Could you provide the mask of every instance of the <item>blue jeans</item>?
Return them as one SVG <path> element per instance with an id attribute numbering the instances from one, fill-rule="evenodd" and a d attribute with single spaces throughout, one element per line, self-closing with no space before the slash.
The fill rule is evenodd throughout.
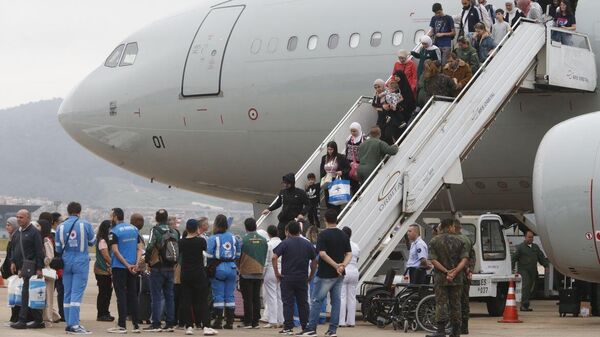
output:
<path id="1" fill-rule="evenodd" d="M 166 312 L 166 326 L 176 326 L 174 299 L 174 273 L 173 269 L 164 269 L 158 268 L 156 269 L 151 269 L 150 276 L 150 285 L 152 309 L 152 325 L 156 327 L 160 326 L 163 312 L 163 304 L 164 306 L 164 312 Z"/>
<path id="2" fill-rule="evenodd" d="M 309 320 L 306 330 L 311 331 L 316 331 L 317 325 L 319 321 L 321 309 L 323 304 L 327 299 L 327 295 L 329 292 L 331 299 L 331 315 L 329 328 L 328 330 L 332 332 L 336 332 L 339 323 L 340 311 L 341 289 L 344 277 L 340 276 L 335 278 L 323 278 L 315 277 L 315 288 L 312 293 L 313 297 L 311 298 Z"/>

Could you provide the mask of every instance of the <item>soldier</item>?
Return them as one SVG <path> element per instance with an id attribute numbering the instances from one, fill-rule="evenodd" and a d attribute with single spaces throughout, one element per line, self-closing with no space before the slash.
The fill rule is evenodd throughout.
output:
<path id="1" fill-rule="evenodd" d="M 461 334 L 469 334 L 468 325 L 470 310 L 469 295 L 470 287 L 473 271 L 475 267 L 476 260 L 474 248 L 473 249 L 474 244 L 469 237 L 461 232 L 461 222 L 455 219 L 450 233 L 454 234 L 464 242 L 469 252 L 469 258 L 468 263 L 464 271 L 464 276 L 465 276 L 462 288 L 461 305 L 461 315 L 462 319 L 461 330 Z"/>
<path id="2" fill-rule="evenodd" d="M 531 231 L 527 231 L 524 242 L 518 245 L 512 258 L 513 271 L 515 268 L 515 263 L 517 263 L 517 273 L 521 275 L 522 281 L 522 297 L 520 311 L 532 311 L 529 301 L 532 293 L 534 292 L 537 278 L 538 278 L 537 267 L 538 262 L 546 268 L 548 267 L 548 260 L 539 247 L 539 246 L 533 243 L 534 233 Z"/>
<path id="3" fill-rule="evenodd" d="M 461 326 L 461 319 L 460 315 L 461 307 L 461 292 L 464 281 L 464 273 L 463 269 L 466 267 L 468 258 L 468 248 L 463 241 L 454 235 L 449 234 L 448 232 L 453 223 L 453 219 L 447 219 L 441 222 L 438 229 L 440 233 L 430 241 L 429 248 L 429 256 L 434 266 L 434 282 L 436 302 L 436 318 L 437 332 L 426 337 L 439 337 L 446 336 L 445 331 L 446 324 L 451 321 L 451 337 L 456 337 L 460 336 Z"/>

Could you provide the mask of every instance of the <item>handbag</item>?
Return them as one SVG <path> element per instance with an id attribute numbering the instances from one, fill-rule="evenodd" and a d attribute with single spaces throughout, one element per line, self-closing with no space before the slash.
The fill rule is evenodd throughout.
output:
<path id="1" fill-rule="evenodd" d="M 10 259 L 6 258 L 5 258 L 0 269 L 1 275 L 3 279 L 8 279 L 12 274 L 11 270 L 10 269 L 10 263 L 11 265 Z"/>
<path id="2" fill-rule="evenodd" d="M 62 254 L 55 254 L 55 255 L 49 264 L 49 267 L 55 270 L 65 269 L 64 268 L 64 262 L 62 258 Z M 69 238 L 73 230 L 76 223 L 79 219 L 78 217 L 77 217 L 69 231 L 67 238 Z M 64 248 L 63 246 L 63 252 L 64 250 L 65 246 Z"/>
<path id="3" fill-rule="evenodd" d="M 333 181 L 330 185 L 328 191 L 329 196 L 328 199 L 328 203 L 332 205 L 339 206 L 348 203 L 351 199 L 351 194 L 350 181 L 339 178 Z"/>
<path id="4" fill-rule="evenodd" d="M 327 173 L 322 179 L 321 177 L 321 181 L 320 183 L 321 189 L 326 188 L 327 188 L 332 181 L 333 180 L 333 176 L 331 173 Z"/>
<path id="5" fill-rule="evenodd" d="M 207 266 L 206 269 L 206 273 L 208 278 L 214 278 L 216 275 L 216 270 L 221 261 L 217 259 L 213 259 Z"/>
<path id="6" fill-rule="evenodd" d="M 354 160 L 350 163 L 351 170 L 350 168 L 349 177 L 349 178 L 353 180 L 358 181 L 358 171 L 359 163 Z"/>
<path id="7" fill-rule="evenodd" d="M 22 238 L 23 236 L 23 232 L 21 231 L 19 236 L 20 244 L 20 248 L 22 256 L 22 258 L 21 277 L 25 278 L 29 278 L 34 275 L 36 274 L 36 263 L 34 260 L 30 260 L 26 259 L 23 246 L 23 242 Z"/>

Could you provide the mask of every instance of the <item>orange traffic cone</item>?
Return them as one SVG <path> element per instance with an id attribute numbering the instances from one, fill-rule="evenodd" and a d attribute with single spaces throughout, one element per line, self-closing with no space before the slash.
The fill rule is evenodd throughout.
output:
<path id="1" fill-rule="evenodd" d="M 514 280 L 510 280 L 509 284 L 509 288 L 507 298 L 502 320 L 498 321 L 500 323 L 522 323 L 522 321 L 518 319 L 518 312 L 516 304 L 515 287 Z"/>

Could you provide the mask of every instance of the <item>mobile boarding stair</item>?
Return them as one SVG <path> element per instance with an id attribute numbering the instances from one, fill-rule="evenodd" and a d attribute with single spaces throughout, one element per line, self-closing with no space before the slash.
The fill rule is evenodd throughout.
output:
<path id="1" fill-rule="evenodd" d="M 406 233 L 409 224 L 414 223 L 430 202 L 445 184 L 459 184 L 463 182 L 461 163 L 510 99 L 521 88 L 527 78 L 533 78 L 527 85 L 527 90 L 573 90 L 585 92 L 595 91 L 596 85 L 595 58 L 586 35 L 562 31 L 528 20 L 521 20 L 519 27 L 505 37 L 495 52 L 481 67 L 468 84 L 456 98 L 432 98 L 422 109 L 398 141 L 400 152 L 383 160 L 339 216 L 339 227 L 349 226 L 353 232 L 352 238 L 361 248 L 361 257 L 359 261 L 360 283 L 371 280 Z M 326 152 L 326 144 L 332 140 L 340 144 L 345 144 L 351 122 L 358 122 L 366 126 L 373 125 L 376 118 L 370 98 L 361 97 L 357 101 L 296 174 L 297 186 L 304 186 L 307 172 L 319 172 L 320 159 Z M 574 45 L 564 45 L 552 40 L 553 32 L 571 34 Z M 259 226 L 265 227 L 277 223 L 278 210 L 259 218 Z"/>

